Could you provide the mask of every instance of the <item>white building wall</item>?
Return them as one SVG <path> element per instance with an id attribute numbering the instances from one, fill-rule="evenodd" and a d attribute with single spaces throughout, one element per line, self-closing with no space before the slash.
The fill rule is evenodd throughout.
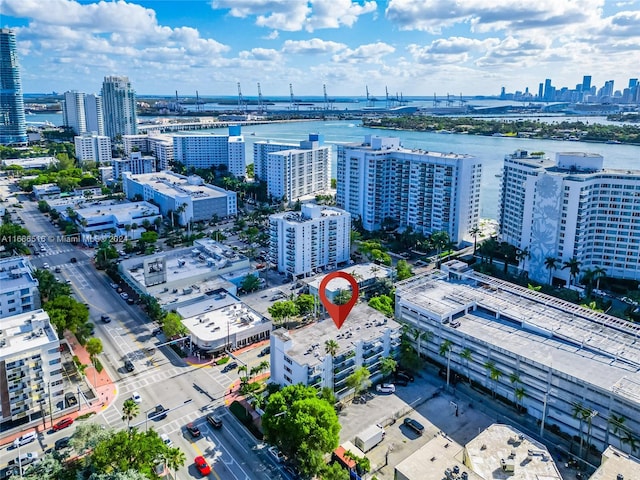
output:
<path id="1" fill-rule="evenodd" d="M 80 161 L 96 161 L 100 163 L 107 163 L 112 161 L 111 141 L 109 137 L 88 133 L 84 135 L 74 137 L 75 150 L 76 156 Z"/>
<path id="2" fill-rule="evenodd" d="M 64 125 L 72 128 L 76 135 L 82 135 L 87 131 L 85 113 L 85 94 L 77 91 L 69 91 L 64 93 L 64 99 L 62 109 Z"/>
<path id="3" fill-rule="evenodd" d="M 0 261 L 0 318 L 9 317 L 40 308 L 40 299 L 38 287 L 39 283 L 33 274 L 33 268 L 27 258 L 23 257 L 10 257 Z"/>
<path id="4" fill-rule="evenodd" d="M 102 103 L 102 98 L 94 94 L 86 94 L 84 100 L 86 127 L 86 132 L 94 132 L 101 136 L 105 136 Z"/>
<path id="5" fill-rule="evenodd" d="M 180 163 L 189 168 L 207 169 L 213 167 L 226 166 L 230 172 L 236 176 L 244 177 L 246 173 L 245 150 L 244 138 L 240 135 L 233 136 L 206 134 L 178 134 L 173 137 L 173 149 L 174 161 Z"/>

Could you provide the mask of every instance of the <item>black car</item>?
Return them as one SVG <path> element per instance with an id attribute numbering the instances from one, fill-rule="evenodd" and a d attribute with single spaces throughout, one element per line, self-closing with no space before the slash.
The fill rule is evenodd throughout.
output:
<path id="1" fill-rule="evenodd" d="M 424 430 L 424 426 L 417 421 L 411 418 L 408 417 L 404 420 L 403 424 L 412 430 L 417 434 L 422 435 Z"/>
<path id="2" fill-rule="evenodd" d="M 402 376 L 406 377 L 407 380 L 412 382 L 415 380 L 414 375 L 410 372 L 406 370 L 400 369 L 398 369 L 396 373 L 397 376 Z"/>
<path id="3" fill-rule="evenodd" d="M 238 366 L 237 362 L 234 361 L 229 363 L 223 368 L 222 372 L 227 372 L 236 369 Z"/>
<path id="4" fill-rule="evenodd" d="M 405 385 L 409 382 L 415 381 L 413 375 L 408 374 L 401 372 L 396 372 L 395 376 L 395 380 L 397 384 L 398 383 L 404 382 Z"/>
<path id="5" fill-rule="evenodd" d="M 408 380 L 405 378 L 400 376 L 396 376 L 394 380 L 394 383 L 395 385 L 406 386 L 408 385 Z"/>
<path id="6" fill-rule="evenodd" d="M 110 323 L 111 321 L 111 319 L 109 315 L 102 315 L 101 317 L 101 321 L 104 323 Z"/>
<path id="7" fill-rule="evenodd" d="M 222 420 L 219 418 L 215 416 L 210 414 L 206 418 L 209 424 L 214 428 L 218 429 L 222 427 Z"/>
<path id="8" fill-rule="evenodd" d="M 162 333 L 163 331 L 161 327 L 158 327 L 153 330 L 151 334 L 153 335 L 151 336 L 156 336 Z"/>
<path id="9" fill-rule="evenodd" d="M 129 372 L 133 372 L 135 369 L 134 364 L 129 360 L 125 360 L 124 365 L 126 371 Z"/>
<path id="10" fill-rule="evenodd" d="M 70 437 L 64 437 L 55 441 L 54 445 L 54 449 L 56 450 L 60 450 L 69 447 Z"/>
<path id="11" fill-rule="evenodd" d="M 71 257 L 70 260 L 71 263 L 77 263 L 77 258 L 75 257 Z"/>
<path id="12" fill-rule="evenodd" d="M 260 357 L 265 356 L 270 354 L 270 346 L 266 346 L 268 347 L 263 348 L 258 355 Z"/>
<path id="13" fill-rule="evenodd" d="M 190 423 L 185 426 L 187 430 L 193 438 L 195 438 L 200 437 L 201 433 L 198 427 L 193 423 Z"/>
<path id="14" fill-rule="evenodd" d="M 153 411 L 148 414 L 148 418 L 150 419 L 157 420 L 161 420 L 166 418 L 167 414 L 167 410 L 160 404 L 158 404 Z"/>

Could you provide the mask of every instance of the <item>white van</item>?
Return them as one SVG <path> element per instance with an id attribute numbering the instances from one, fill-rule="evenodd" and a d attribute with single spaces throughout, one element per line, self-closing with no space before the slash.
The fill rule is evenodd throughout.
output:
<path id="1" fill-rule="evenodd" d="M 37 439 L 37 435 L 35 431 L 34 431 L 27 433 L 14 440 L 13 444 L 15 448 L 16 447 L 25 445 L 34 441 Z"/>

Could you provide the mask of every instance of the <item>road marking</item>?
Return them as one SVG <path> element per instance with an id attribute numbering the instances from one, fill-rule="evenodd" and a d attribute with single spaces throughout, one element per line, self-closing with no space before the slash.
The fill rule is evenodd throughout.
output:
<path id="1" fill-rule="evenodd" d="M 195 450 L 198 455 L 196 456 L 203 456 L 204 458 L 204 454 L 203 453 L 194 442 L 190 440 L 190 444 L 191 444 L 193 449 Z M 211 471 L 211 473 L 213 473 L 217 480 L 221 480 L 214 468 L 212 466 Z"/>

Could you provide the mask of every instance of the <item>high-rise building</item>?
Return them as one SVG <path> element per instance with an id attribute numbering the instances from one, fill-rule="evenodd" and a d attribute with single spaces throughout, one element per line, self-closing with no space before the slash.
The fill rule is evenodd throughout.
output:
<path id="1" fill-rule="evenodd" d="M 168 170 L 173 160 L 173 153 L 174 149 L 173 142 L 173 136 L 165 134 L 157 133 L 153 131 L 145 134 L 129 135 L 122 136 L 125 155 L 129 155 L 136 150 L 143 153 L 149 153 L 155 156 L 156 160 L 156 167 L 158 171 Z"/>
<path id="2" fill-rule="evenodd" d="M 592 77 L 590 76 L 585 75 L 584 77 L 583 75 L 582 87 L 582 91 L 585 92 L 589 92 L 591 88 L 591 83 Z"/>
<path id="3" fill-rule="evenodd" d="M 447 232 L 452 242 L 458 244 L 471 238 L 469 231 L 478 225 L 480 201 L 480 186 L 482 171 L 482 161 L 471 156 L 462 154 L 432 152 L 419 149 L 408 149 L 401 146 L 399 138 L 377 137 L 367 135 L 363 143 L 338 146 L 336 205 L 346 210 L 361 221 L 364 229 L 371 231 L 380 229 L 389 221 L 402 230 L 410 227 L 416 232 L 426 235 L 439 231 Z"/>
<path id="4" fill-rule="evenodd" d="M 20 72 L 18 63 L 15 33 L 11 29 L 1 28 L 0 33 L 0 144 L 7 145 L 17 145 L 26 144 L 28 140 L 26 129 L 26 122 Z"/>
<path id="5" fill-rule="evenodd" d="M 84 101 L 86 128 L 86 132 L 94 132 L 101 136 L 105 135 L 104 128 L 102 98 L 94 94 L 85 94 Z"/>
<path id="6" fill-rule="evenodd" d="M 326 192 L 330 187 L 331 147 L 323 144 L 324 140 L 323 136 L 318 134 L 309 134 L 308 140 L 301 141 L 298 145 L 292 144 L 267 142 L 255 142 L 254 147 L 254 172 L 257 178 L 267 183 L 267 194 L 276 199 L 281 199 L 285 198 L 290 201 L 294 201 L 301 197 Z"/>
<path id="7" fill-rule="evenodd" d="M 207 169 L 213 167 L 226 166 L 229 172 L 238 177 L 244 178 L 246 172 L 245 149 L 245 142 L 239 125 L 229 126 L 229 135 L 209 134 L 177 134 L 173 138 L 174 161 L 180 163 L 188 168 Z"/>
<path id="8" fill-rule="evenodd" d="M 0 260 L 0 318 L 16 315 L 25 312 L 40 308 L 39 283 L 33 274 L 33 268 L 27 258 L 23 257 L 11 257 Z"/>
<path id="9" fill-rule="evenodd" d="M 122 181 L 122 172 L 129 172 L 134 175 L 154 173 L 156 170 L 156 158 L 152 156 L 143 156 L 141 152 L 132 152 L 126 159 L 114 159 L 112 163 L 113 169 L 113 179 L 117 181 Z"/>
<path id="10" fill-rule="evenodd" d="M 341 264 L 346 264 L 350 259 L 350 247 L 351 215 L 346 211 L 333 207 L 322 206 L 313 204 L 303 204 L 301 212 L 287 212 L 274 214 L 269 217 L 270 227 L 270 259 L 277 267 L 280 272 L 285 272 L 291 276 L 306 276 L 322 268 L 334 269 Z"/>
<path id="11" fill-rule="evenodd" d="M 102 90 L 102 105 L 104 121 L 105 134 L 112 139 L 118 136 L 133 134 L 137 134 L 137 124 L 136 99 L 135 92 L 127 76 L 108 76 L 104 78 Z"/>
<path id="12" fill-rule="evenodd" d="M 95 161 L 101 164 L 110 162 L 112 158 L 111 139 L 107 136 L 103 136 L 92 133 L 86 133 L 83 135 L 74 137 L 75 150 L 76 158 L 81 161 Z"/>
<path id="13" fill-rule="evenodd" d="M 558 153 L 555 163 L 541 154 L 531 155 L 524 150 L 505 157 L 503 170 L 500 215 L 501 240 L 522 249 L 528 249 L 530 257 L 521 260 L 531 279 L 546 283 L 553 277 L 569 282 L 571 269 L 561 267 L 573 258 L 579 261 L 581 270 L 601 268 L 611 277 L 640 280 L 640 252 L 637 240 L 640 235 L 640 170 L 612 170 L 603 168 L 603 157 L 597 154 L 573 153 Z M 549 258 L 556 259 L 555 268 L 549 267 Z"/>
<path id="14" fill-rule="evenodd" d="M 70 91 L 64 93 L 63 109 L 62 107 L 64 125 L 72 128 L 77 135 L 94 132 L 99 135 L 104 135 L 104 128 L 102 106 L 102 99 L 98 96 L 75 91 Z"/>

